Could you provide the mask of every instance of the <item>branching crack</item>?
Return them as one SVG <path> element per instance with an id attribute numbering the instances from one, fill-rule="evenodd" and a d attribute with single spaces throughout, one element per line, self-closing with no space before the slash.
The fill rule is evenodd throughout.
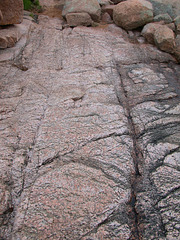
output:
<path id="1" fill-rule="evenodd" d="M 155 205 L 156 205 L 161 201 L 166 198 L 170 195 L 174 193 L 179 190 L 180 190 L 180 186 L 178 186 L 170 190 L 164 195 L 162 196 L 156 201 Z"/>
<path id="2" fill-rule="evenodd" d="M 104 219 L 95 226 L 89 231 L 82 236 L 81 235 L 80 240 L 87 236 L 88 236 L 92 233 L 96 233 L 99 228 L 103 225 L 109 223 L 107 222 L 111 222 L 117 213 L 118 212 L 117 209 L 113 209 Z"/>

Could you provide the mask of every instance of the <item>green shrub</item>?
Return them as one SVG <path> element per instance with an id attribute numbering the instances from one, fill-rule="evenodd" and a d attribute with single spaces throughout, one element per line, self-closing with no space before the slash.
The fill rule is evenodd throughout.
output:
<path id="1" fill-rule="evenodd" d="M 27 11 L 31 10 L 35 10 L 40 11 L 41 9 L 41 7 L 39 3 L 39 0 L 23 0 L 24 6 L 24 10 L 28 10 Z"/>
<path id="2" fill-rule="evenodd" d="M 31 0 L 23 0 L 24 5 L 24 9 L 27 10 L 31 10 L 32 6 L 32 4 Z"/>

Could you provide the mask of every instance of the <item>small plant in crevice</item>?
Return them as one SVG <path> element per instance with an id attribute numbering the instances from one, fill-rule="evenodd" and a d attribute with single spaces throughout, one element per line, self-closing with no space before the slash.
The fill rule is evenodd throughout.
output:
<path id="1" fill-rule="evenodd" d="M 34 22 L 38 23 L 38 15 L 31 12 L 29 15 L 31 17 L 32 17 Z"/>

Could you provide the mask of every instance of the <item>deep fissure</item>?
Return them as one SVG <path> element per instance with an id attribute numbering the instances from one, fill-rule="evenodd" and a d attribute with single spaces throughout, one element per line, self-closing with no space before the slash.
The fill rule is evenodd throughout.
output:
<path id="1" fill-rule="evenodd" d="M 129 212 L 129 216 L 132 221 L 131 226 L 131 234 L 130 239 L 133 240 L 141 240 L 142 238 L 141 234 L 139 230 L 139 214 L 136 209 L 136 205 L 137 199 L 136 200 L 137 192 L 137 187 L 139 179 L 141 175 L 139 168 L 139 161 L 142 161 L 143 157 L 142 151 L 138 145 L 137 140 L 137 136 L 136 131 L 131 114 L 130 110 L 129 101 L 126 91 L 124 87 L 123 81 L 121 73 L 121 69 L 119 65 L 117 63 L 116 65 L 117 73 L 118 73 L 120 81 L 120 87 L 122 91 L 121 94 L 123 94 L 123 102 L 119 97 L 117 93 L 117 97 L 120 104 L 122 104 L 126 111 L 126 116 L 128 121 L 128 125 L 130 133 L 133 142 L 132 159 L 133 157 L 134 171 L 131 177 L 131 195 L 128 204 L 130 208 Z"/>

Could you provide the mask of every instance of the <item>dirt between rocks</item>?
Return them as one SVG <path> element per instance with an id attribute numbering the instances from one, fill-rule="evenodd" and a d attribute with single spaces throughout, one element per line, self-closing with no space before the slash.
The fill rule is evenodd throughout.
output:
<path id="1" fill-rule="evenodd" d="M 46 15 L 53 18 L 58 18 L 63 19 L 62 15 L 62 11 L 64 2 L 64 0 L 59 1 L 57 0 L 46 1 L 40 0 L 40 4 L 41 4 L 43 10 L 42 13 L 38 13 L 41 15 Z"/>

